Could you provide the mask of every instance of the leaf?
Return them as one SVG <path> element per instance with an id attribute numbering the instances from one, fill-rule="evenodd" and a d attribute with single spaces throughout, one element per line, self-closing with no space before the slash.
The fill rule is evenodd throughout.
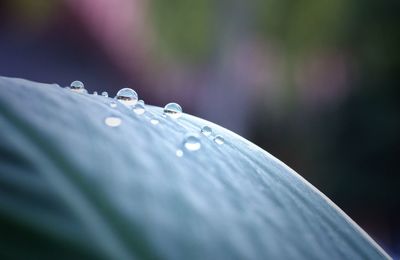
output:
<path id="1" fill-rule="evenodd" d="M 333 203 L 296 173 L 274 157 L 243 138 L 219 126 L 187 114 L 176 120 L 162 117 L 162 108 L 146 105 L 146 114 L 137 115 L 120 104 L 115 109 L 109 106 L 110 98 L 74 93 L 57 85 L 41 84 L 19 79 L 0 78 L 0 253 L 2 258 L 41 258 L 174 259 L 382 259 L 390 258 L 378 245 Z M 185 134 L 199 131 L 205 125 L 212 127 L 215 134 L 224 135 L 225 143 L 221 145 L 214 143 L 212 138 L 200 135 L 201 149 L 194 152 L 184 151 L 183 157 L 176 157 L 175 152 L 181 145 Z M 121 126 L 112 128 L 105 125 L 103 120 L 110 115 L 122 118 Z M 160 122 L 157 126 L 150 123 L 150 118 L 157 118 Z"/>

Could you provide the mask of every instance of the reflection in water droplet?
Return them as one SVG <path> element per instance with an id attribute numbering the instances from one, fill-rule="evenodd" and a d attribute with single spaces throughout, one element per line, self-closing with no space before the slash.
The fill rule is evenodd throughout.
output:
<path id="1" fill-rule="evenodd" d="M 104 91 L 100 94 L 104 97 L 108 97 L 108 92 Z"/>
<path id="2" fill-rule="evenodd" d="M 184 139 L 183 144 L 186 149 L 190 151 L 196 151 L 200 149 L 201 147 L 201 145 L 200 140 L 198 136 L 194 134 L 188 134 Z"/>
<path id="3" fill-rule="evenodd" d="M 151 124 L 155 125 L 159 124 L 159 120 L 155 119 L 152 119 L 150 120 Z"/>
<path id="4" fill-rule="evenodd" d="M 110 101 L 110 104 L 109 102 L 110 107 L 114 108 L 117 107 L 117 103 L 114 101 Z"/>
<path id="5" fill-rule="evenodd" d="M 76 92 L 81 93 L 85 93 L 85 91 L 84 84 L 80 81 L 76 81 L 78 80 L 74 81 L 70 84 L 70 90 Z M 87 94 L 87 91 L 86 92 Z"/>
<path id="6" fill-rule="evenodd" d="M 212 133 L 212 128 L 208 126 L 204 126 L 201 130 L 201 133 L 206 136 L 210 136 Z"/>
<path id="7" fill-rule="evenodd" d="M 214 137 L 214 142 L 220 145 L 223 144 L 224 144 L 225 140 L 224 139 L 221 135 L 218 135 Z"/>
<path id="8" fill-rule="evenodd" d="M 174 119 L 181 117 L 182 113 L 182 109 L 180 105 L 176 103 L 168 103 L 164 108 L 164 114 L 168 115 L 169 116 Z"/>
<path id="9" fill-rule="evenodd" d="M 141 115 L 145 112 L 145 108 L 144 104 L 140 103 L 138 103 L 134 106 L 133 110 L 136 114 Z"/>
<path id="10" fill-rule="evenodd" d="M 138 95 L 137 94 L 133 89 L 129 88 L 123 88 L 117 92 L 116 99 L 123 104 L 128 107 L 132 107 L 133 106 L 137 103 L 138 99 Z"/>
<path id="11" fill-rule="evenodd" d="M 179 150 L 176 150 L 176 156 L 178 157 L 182 157 L 183 155 L 183 151 L 181 149 L 177 149 Z"/>
<path id="12" fill-rule="evenodd" d="M 116 127 L 120 126 L 122 122 L 121 118 L 113 116 L 111 116 L 106 118 L 105 117 L 104 123 L 105 121 L 105 124 L 111 127 Z"/>

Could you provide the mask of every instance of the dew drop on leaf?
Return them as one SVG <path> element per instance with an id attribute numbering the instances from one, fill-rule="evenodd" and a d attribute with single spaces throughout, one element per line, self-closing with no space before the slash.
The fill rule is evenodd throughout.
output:
<path id="1" fill-rule="evenodd" d="M 219 145 L 220 145 L 224 144 L 225 140 L 224 139 L 221 135 L 218 135 L 214 137 L 214 142 Z"/>
<path id="2" fill-rule="evenodd" d="M 202 126 L 201 133 L 206 136 L 210 136 L 212 133 L 212 128 L 208 126 L 204 126 L 203 128 Z"/>
<path id="3" fill-rule="evenodd" d="M 181 149 L 177 149 L 176 152 L 176 156 L 178 157 L 182 157 L 183 155 L 183 151 Z"/>
<path id="4" fill-rule="evenodd" d="M 141 115 L 145 112 L 145 108 L 144 104 L 140 103 L 138 103 L 134 106 L 133 110 L 136 114 Z"/>
<path id="5" fill-rule="evenodd" d="M 201 145 L 200 140 L 198 136 L 194 134 L 189 134 L 184 138 L 183 145 L 188 151 L 196 151 L 200 149 L 201 147 Z"/>
<path id="6" fill-rule="evenodd" d="M 164 108 L 164 114 L 169 116 L 170 117 L 174 119 L 181 117 L 182 113 L 182 109 L 180 105 L 176 103 L 168 103 Z"/>
<path id="7" fill-rule="evenodd" d="M 152 119 L 150 120 L 151 124 L 155 125 L 159 124 L 159 120 L 155 119 Z"/>
<path id="8" fill-rule="evenodd" d="M 114 116 L 108 116 L 110 117 L 106 117 L 104 121 L 107 126 L 112 127 L 117 127 L 121 125 L 122 121 L 122 119 L 118 117 Z"/>
<path id="9" fill-rule="evenodd" d="M 115 101 L 111 101 L 109 104 L 111 108 L 113 108 L 117 107 L 117 103 Z"/>
<path id="10" fill-rule="evenodd" d="M 128 107 L 132 107 L 133 106 L 137 103 L 138 99 L 138 95 L 137 94 L 133 89 L 129 88 L 123 88 L 117 92 L 116 99 L 123 104 Z"/>
<path id="11" fill-rule="evenodd" d="M 69 90 L 80 93 L 84 93 L 86 92 L 87 94 L 87 91 L 85 91 L 84 84 L 80 81 L 76 80 L 71 83 L 69 88 L 71 89 Z"/>

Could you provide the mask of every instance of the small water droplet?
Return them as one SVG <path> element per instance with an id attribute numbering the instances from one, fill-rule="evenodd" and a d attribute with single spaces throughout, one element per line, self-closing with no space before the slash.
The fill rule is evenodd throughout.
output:
<path id="1" fill-rule="evenodd" d="M 183 151 L 181 149 L 177 149 L 176 152 L 176 156 L 178 157 L 182 157 L 183 155 Z"/>
<path id="2" fill-rule="evenodd" d="M 70 84 L 70 90 L 76 92 L 81 93 L 85 93 L 85 91 L 84 84 L 80 81 L 76 81 L 78 80 L 74 81 Z"/>
<path id="3" fill-rule="evenodd" d="M 100 94 L 104 97 L 108 97 L 108 92 L 104 91 Z"/>
<path id="4" fill-rule="evenodd" d="M 118 117 L 112 116 L 108 116 L 110 117 L 105 118 L 104 123 L 105 121 L 105 124 L 111 127 L 117 127 L 121 125 L 122 121 L 122 119 Z"/>
<path id="5" fill-rule="evenodd" d="M 137 94 L 133 89 L 129 88 L 123 88 L 117 92 L 116 99 L 123 104 L 128 107 L 132 107 L 133 106 L 137 103 L 138 99 L 138 95 Z"/>
<path id="6" fill-rule="evenodd" d="M 218 135 L 214 137 L 214 142 L 218 144 L 219 145 L 220 145 L 224 144 L 225 140 L 224 139 L 221 135 Z"/>
<path id="7" fill-rule="evenodd" d="M 210 136 L 212 133 L 212 128 L 208 126 L 204 126 L 203 128 L 202 126 L 201 133 L 206 136 Z"/>
<path id="8" fill-rule="evenodd" d="M 194 134 L 188 134 L 184 139 L 183 144 L 186 149 L 190 151 L 196 151 L 200 149 L 201 147 L 201 145 L 200 140 L 198 136 Z"/>
<path id="9" fill-rule="evenodd" d="M 155 119 L 152 119 L 150 120 L 151 124 L 155 125 L 159 124 L 159 120 Z"/>
<path id="10" fill-rule="evenodd" d="M 174 119 L 181 117 L 182 113 L 182 109 L 180 105 L 176 103 L 168 103 L 164 108 L 164 114 L 168 115 L 169 116 Z"/>
<path id="11" fill-rule="evenodd" d="M 140 103 L 138 103 L 134 106 L 133 110 L 136 114 L 141 115 L 145 112 L 145 108 L 144 104 Z"/>
<path id="12" fill-rule="evenodd" d="M 63 87 L 66 89 L 70 90 L 70 86 L 65 86 L 67 87 Z"/>
<path id="13" fill-rule="evenodd" d="M 109 102 L 110 107 L 114 108 L 117 107 L 117 103 L 114 101 L 110 101 L 110 104 Z"/>
<path id="14" fill-rule="evenodd" d="M 99 92 L 95 91 L 94 90 L 93 95 L 98 95 L 98 93 Z"/>
<path id="15" fill-rule="evenodd" d="M 137 103 L 139 103 L 143 105 L 145 105 L 145 102 L 142 100 L 138 100 Z"/>

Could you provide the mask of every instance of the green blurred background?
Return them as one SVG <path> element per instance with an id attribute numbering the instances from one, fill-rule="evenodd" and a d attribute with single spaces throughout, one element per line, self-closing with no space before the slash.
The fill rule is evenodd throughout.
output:
<path id="1" fill-rule="evenodd" d="M 75 79 L 83 81 L 90 92 L 107 90 L 113 96 L 122 85 L 135 88 L 146 103 L 162 106 L 169 101 L 176 101 L 182 105 L 185 111 L 218 123 L 246 137 L 288 164 L 328 196 L 358 223 L 393 256 L 400 256 L 400 179 L 397 161 L 400 145 L 400 92 L 399 88 L 400 0 L 296 0 L 208 0 L 196 1 L 174 0 L 167 1 L 157 0 L 62 0 L 57 1 L 35 0 L 1 0 L 0 5 L 0 75 L 20 77 L 43 82 L 55 82 L 65 86 Z"/>

